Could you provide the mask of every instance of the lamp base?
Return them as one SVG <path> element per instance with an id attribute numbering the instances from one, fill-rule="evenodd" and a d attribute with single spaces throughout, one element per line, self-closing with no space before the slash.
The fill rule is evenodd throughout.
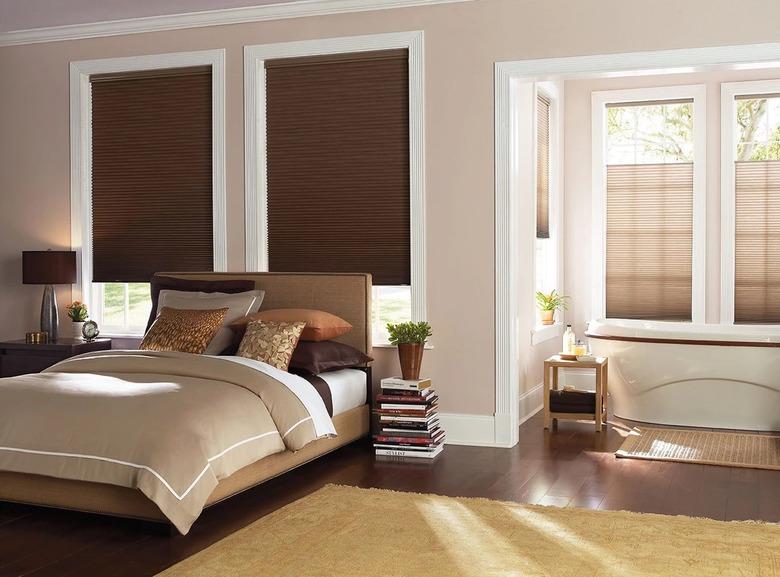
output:
<path id="1" fill-rule="evenodd" d="M 50 341 L 55 341 L 58 337 L 58 311 L 57 306 L 56 293 L 53 285 L 46 285 L 44 289 L 41 310 L 41 331 L 47 332 Z"/>

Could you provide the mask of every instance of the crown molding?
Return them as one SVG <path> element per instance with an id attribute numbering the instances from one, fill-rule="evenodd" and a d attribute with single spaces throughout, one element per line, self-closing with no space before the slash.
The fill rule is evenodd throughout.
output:
<path id="1" fill-rule="evenodd" d="M 145 17 L 12 31 L 0 33 L 0 47 L 7 46 L 82 39 L 121 35 L 254 22 L 358 12 L 465 2 L 472 0 L 300 0 L 295 2 L 194 12 L 178 14 Z"/>

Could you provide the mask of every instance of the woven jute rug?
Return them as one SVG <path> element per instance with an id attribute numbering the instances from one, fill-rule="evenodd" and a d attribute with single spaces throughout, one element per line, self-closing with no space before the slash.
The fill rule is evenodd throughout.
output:
<path id="1" fill-rule="evenodd" d="M 743 433 L 721 432 L 687 429 L 668 429 L 645 427 L 640 427 L 633 430 L 616 453 L 620 457 L 654 460 L 660 460 L 763 469 L 780 470 L 780 436 Z"/>
<path id="2" fill-rule="evenodd" d="M 780 526 L 749 522 L 724 522 L 686 517 L 535 506 L 473 498 L 457 498 L 330 485 L 264 517 L 164 572 L 163 576 L 212 577 L 311 577 L 315 576 L 352 577 L 453 577 L 457 576 L 568 577 L 728 577 L 767 577 L 780 571 Z"/>

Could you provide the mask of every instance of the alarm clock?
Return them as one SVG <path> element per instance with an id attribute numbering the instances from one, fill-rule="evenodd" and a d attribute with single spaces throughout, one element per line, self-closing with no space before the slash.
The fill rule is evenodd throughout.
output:
<path id="1" fill-rule="evenodd" d="M 84 323 L 82 327 L 82 333 L 84 340 L 89 341 L 95 340 L 98 336 L 100 332 L 97 324 L 94 320 L 89 320 Z"/>

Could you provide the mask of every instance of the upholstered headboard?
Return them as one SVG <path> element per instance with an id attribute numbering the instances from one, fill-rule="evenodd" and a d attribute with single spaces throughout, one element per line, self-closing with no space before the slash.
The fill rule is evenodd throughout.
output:
<path id="1" fill-rule="evenodd" d="M 353 330 L 335 340 L 354 346 L 367 354 L 371 354 L 371 304 L 372 282 L 370 274 L 354 273 L 280 273 L 258 272 L 205 272 L 167 273 L 161 272 L 154 275 L 194 280 L 253 280 L 257 289 L 265 290 L 265 296 L 260 310 L 280 308 L 304 308 L 322 310 L 332 313 L 346 320 L 353 325 Z"/>

